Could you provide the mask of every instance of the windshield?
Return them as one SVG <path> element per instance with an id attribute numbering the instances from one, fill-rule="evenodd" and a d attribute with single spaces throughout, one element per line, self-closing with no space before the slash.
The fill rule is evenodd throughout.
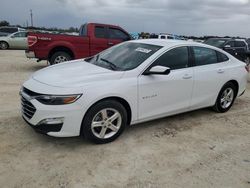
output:
<path id="1" fill-rule="evenodd" d="M 223 39 L 209 39 L 204 42 L 206 44 L 220 48 L 223 47 L 224 43 L 228 41 L 229 40 Z"/>
<path id="2" fill-rule="evenodd" d="M 123 43 L 121 44 L 108 49 L 90 58 L 85 59 L 87 62 L 95 64 L 95 65 L 110 69 L 111 70 L 123 71 L 127 70 L 131 70 L 135 68 L 145 61 L 148 58 L 161 48 L 161 46 L 151 45 L 150 44 L 134 43 L 129 42 L 127 43 Z"/>

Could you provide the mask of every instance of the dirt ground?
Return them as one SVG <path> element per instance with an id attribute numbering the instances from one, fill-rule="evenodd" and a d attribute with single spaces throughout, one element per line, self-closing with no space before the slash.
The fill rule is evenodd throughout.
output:
<path id="1" fill-rule="evenodd" d="M 0 51 L 0 162 L 0 187 L 31 187 L 49 187 L 53 188 L 74 187 L 108 188 L 119 187 L 144 188 L 164 188 L 168 187 L 175 188 L 189 187 L 196 188 L 216 187 L 223 188 L 243 188 L 250 187 L 250 81 L 248 85 L 248 89 L 244 95 L 236 100 L 235 104 L 231 110 L 224 114 L 216 113 L 208 109 L 199 110 L 129 127 L 119 139 L 112 143 L 104 145 L 95 145 L 88 142 L 79 137 L 75 138 L 54 138 L 39 134 L 34 131 L 22 120 L 19 110 L 19 90 L 23 82 L 34 72 L 46 66 L 45 62 L 37 63 L 33 60 L 26 59 L 23 51 Z"/>

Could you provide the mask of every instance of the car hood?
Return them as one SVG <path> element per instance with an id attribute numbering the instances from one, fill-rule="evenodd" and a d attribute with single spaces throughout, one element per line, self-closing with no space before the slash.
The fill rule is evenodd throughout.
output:
<path id="1" fill-rule="evenodd" d="M 116 80 L 121 78 L 124 72 L 118 71 L 114 71 L 103 68 L 89 63 L 84 61 L 85 60 L 75 60 L 77 61 L 72 61 L 48 67 L 36 72 L 32 76 L 33 79 L 41 83 L 52 86 L 59 87 L 77 87 L 90 84 L 93 82 L 103 81 L 108 80 Z"/>

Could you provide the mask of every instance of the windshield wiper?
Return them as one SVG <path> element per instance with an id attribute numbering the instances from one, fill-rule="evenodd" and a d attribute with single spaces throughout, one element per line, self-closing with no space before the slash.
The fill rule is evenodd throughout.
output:
<path id="1" fill-rule="evenodd" d="M 117 66 L 113 63 L 106 59 L 103 58 L 99 59 L 109 64 L 110 68 L 113 70 L 117 70 Z"/>

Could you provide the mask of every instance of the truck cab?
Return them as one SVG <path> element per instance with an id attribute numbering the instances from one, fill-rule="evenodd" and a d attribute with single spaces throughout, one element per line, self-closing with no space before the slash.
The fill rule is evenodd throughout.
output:
<path id="1" fill-rule="evenodd" d="M 43 60 L 48 60 L 50 64 L 55 64 L 74 59 L 84 58 L 87 57 L 92 56 L 112 46 L 117 44 L 131 39 L 130 35 L 123 29 L 121 27 L 112 25 L 95 23 L 86 23 L 80 27 L 78 36 L 62 34 L 39 33 L 33 32 L 28 34 L 28 44 L 29 48 L 26 52 L 26 56 L 29 58 L 37 58 L 38 61 Z"/>

